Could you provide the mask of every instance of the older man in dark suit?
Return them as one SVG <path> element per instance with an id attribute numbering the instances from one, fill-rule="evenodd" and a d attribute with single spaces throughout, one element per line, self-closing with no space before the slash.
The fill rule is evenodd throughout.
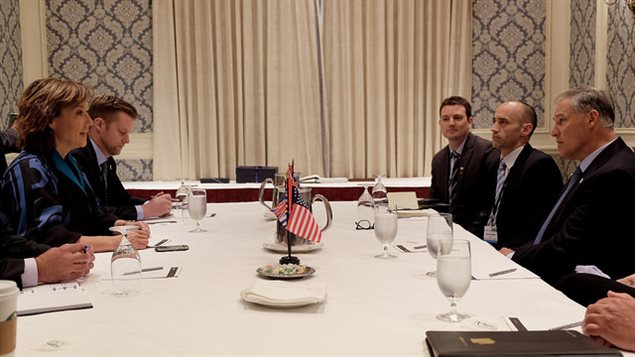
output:
<path id="1" fill-rule="evenodd" d="M 548 155 L 532 147 L 529 141 L 537 125 L 537 116 L 533 107 L 522 101 L 510 101 L 502 104 L 497 108 L 493 118 L 492 133 L 492 145 L 501 152 L 497 173 L 496 192 L 494 196 L 494 203 L 485 230 L 484 239 L 498 248 L 502 247 L 515 248 L 533 240 L 556 200 L 563 186 L 560 171 L 554 160 Z"/>
<path id="2" fill-rule="evenodd" d="M 628 209 L 635 201 L 635 154 L 613 130 L 615 115 L 612 102 L 607 93 L 590 87 L 579 87 L 565 92 L 556 98 L 555 123 L 551 133 L 556 139 L 559 153 L 563 158 L 582 161 L 567 183 L 558 200 L 545 220 L 534 240 L 513 251 L 506 248 L 501 249 L 501 253 L 511 256 L 513 260 L 531 270 L 549 283 L 554 284 L 562 277 L 575 271 L 599 270 L 612 278 L 620 278 L 635 272 L 635 260 L 632 256 L 635 246 L 631 227 L 632 211 Z"/>
<path id="3" fill-rule="evenodd" d="M 439 123 L 443 136 L 449 141 L 448 145 L 436 153 L 432 161 L 432 176 L 430 192 L 430 198 L 437 199 L 442 203 L 448 203 L 455 222 L 479 237 L 483 237 L 483 230 L 493 199 L 494 192 L 495 166 L 498 156 L 498 151 L 492 149 L 491 143 L 487 140 L 471 134 L 470 130 L 473 120 L 470 103 L 464 98 L 457 96 L 445 98 L 440 107 L 440 116 Z"/>

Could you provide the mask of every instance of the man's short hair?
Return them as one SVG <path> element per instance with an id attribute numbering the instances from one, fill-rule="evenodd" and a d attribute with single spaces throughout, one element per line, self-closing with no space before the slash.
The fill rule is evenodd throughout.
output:
<path id="1" fill-rule="evenodd" d="M 103 94 L 96 97 L 91 101 L 88 112 L 92 119 L 101 118 L 108 124 L 113 120 L 118 112 L 123 112 L 125 113 L 134 119 L 136 119 L 138 115 L 136 108 L 128 102 L 115 96 Z"/>
<path id="2" fill-rule="evenodd" d="M 471 105 L 469 101 L 466 99 L 462 97 L 458 96 L 452 96 L 443 100 L 441 104 L 439 109 L 439 113 L 441 112 L 442 108 L 446 106 L 459 105 L 463 106 L 465 108 L 465 112 L 467 117 L 470 118 L 472 117 Z"/>
<path id="3" fill-rule="evenodd" d="M 581 86 L 566 91 L 556 97 L 556 103 L 566 99 L 570 100 L 569 104 L 576 112 L 581 113 L 593 110 L 597 110 L 605 127 L 613 127 L 615 120 L 615 113 L 612 99 L 610 95 L 607 91 L 601 90 L 588 86 Z"/>
<path id="4" fill-rule="evenodd" d="M 521 123 L 528 123 L 532 124 L 532 129 L 529 135 L 531 137 L 535 130 L 538 124 L 537 119 L 537 114 L 534 107 L 522 100 L 517 100 L 518 103 L 522 104 L 523 110 L 521 114 Z"/>

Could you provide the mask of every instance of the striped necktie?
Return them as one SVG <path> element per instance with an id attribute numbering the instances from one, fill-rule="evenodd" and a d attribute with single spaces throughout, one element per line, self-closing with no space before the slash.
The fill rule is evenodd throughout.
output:
<path id="1" fill-rule="evenodd" d="M 549 214 L 539 231 L 535 239 L 533 244 L 536 245 L 540 243 L 542 239 L 547 227 L 550 223 L 552 219 L 562 202 L 569 192 L 578 182 L 582 174 L 580 167 L 578 166 L 570 178 L 565 189 Z"/>
<path id="2" fill-rule="evenodd" d="M 494 205 L 491 212 L 490 216 L 488 220 L 488 226 L 494 226 L 496 222 L 497 212 L 501 199 L 506 178 L 505 174 L 506 170 L 506 165 L 505 161 L 501 158 L 499 165 L 498 171 Z"/>
<path id="3" fill-rule="evenodd" d="M 456 201 L 458 192 L 457 188 L 459 175 L 458 175 L 460 154 L 455 151 L 451 151 L 451 170 L 449 178 L 449 184 L 448 188 L 449 196 L 449 202 L 452 209 Z"/>

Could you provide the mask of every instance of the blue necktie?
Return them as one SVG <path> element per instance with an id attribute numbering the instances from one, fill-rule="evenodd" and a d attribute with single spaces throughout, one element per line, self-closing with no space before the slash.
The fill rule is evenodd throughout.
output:
<path id="1" fill-rule="evenodd" d="M 455 203 L 458 193 L 457 189 L 458 181 L 458 168 L 459 164 L 458 163 L 460 156 L 456 151 L 451 151 L 451 170 L 449 180 L 449 185 L 448 189 L 449 193 L 449 202 L 451 206 Z"/>
<path id="2" fill-rule="evenodd" d="M 533 244 L 536 245 L 540 243 L 542 239 L 547 227 L 550 223 L 553 217 L 564 199 L 572 188 L 578 181 L 582 173 L 580 167 L 578 166 L 570 178 L 565 189 L 549 214 L 539 231 L 535 239 Z"/>
<path id="3" fill-rule="evenodd" d="M 505 178 L 506 166 L 505 160 L 501 159 L 499 165 L 497 177 L 497 181 L 494 205 L 491 212 L 490 216 L 488 220 L 488 225 L 491 226 L 495 225 L 496 221 L 497 212 L 500 202 L 506 177 Z"/>

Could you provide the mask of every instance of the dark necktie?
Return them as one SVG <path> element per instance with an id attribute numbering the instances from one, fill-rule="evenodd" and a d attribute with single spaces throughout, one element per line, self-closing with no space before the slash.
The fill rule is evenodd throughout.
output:
<path id="1" fill-rule="evenodd" d="M 103 188 L 104 205 L 108 205 L 108 181 L 107 177 L 108 177 L 109 164 L 108 160 L 103 162 L 100 166 L 101 176 L 101 180 Z"/>
<path id="2" fill-rule="evenodd" d="M 488 225 L 491 226 L 495 225 L 496 221 L 498 207 L 499 207 L 503 191 L 503 189 L 506 177 L 505 178 L 506 165 L 505 161 L 501 158 L 499 165 L 497 177 L 496 191 L 495 196 L 495 201 L 488 221 Z"/>
<path id="3" fill-rule="evenodd" d="M 546 219 L 539 231 L 535 239 L 533 244 L 536 245 L 540 243 L 547 228 L 556 212 L 564 199 L 573 187 L 578 183 L 581 176 L 582 172 L 579 166 L 578 166 L 570 178 L 565 189 L 562 193 L 558 200 L 549 214 Z"/>
<path id="4" fill-rule="evenodd" d="M 451 170 L 449 178 L 449 184 L 448 188 L 449 198 L 449 202 L 451 207 L 452 208 L 456 202 L 458 192 L 459 166 L 460 153 L 459 155 L 456 151 L 451 151 Z"/>

